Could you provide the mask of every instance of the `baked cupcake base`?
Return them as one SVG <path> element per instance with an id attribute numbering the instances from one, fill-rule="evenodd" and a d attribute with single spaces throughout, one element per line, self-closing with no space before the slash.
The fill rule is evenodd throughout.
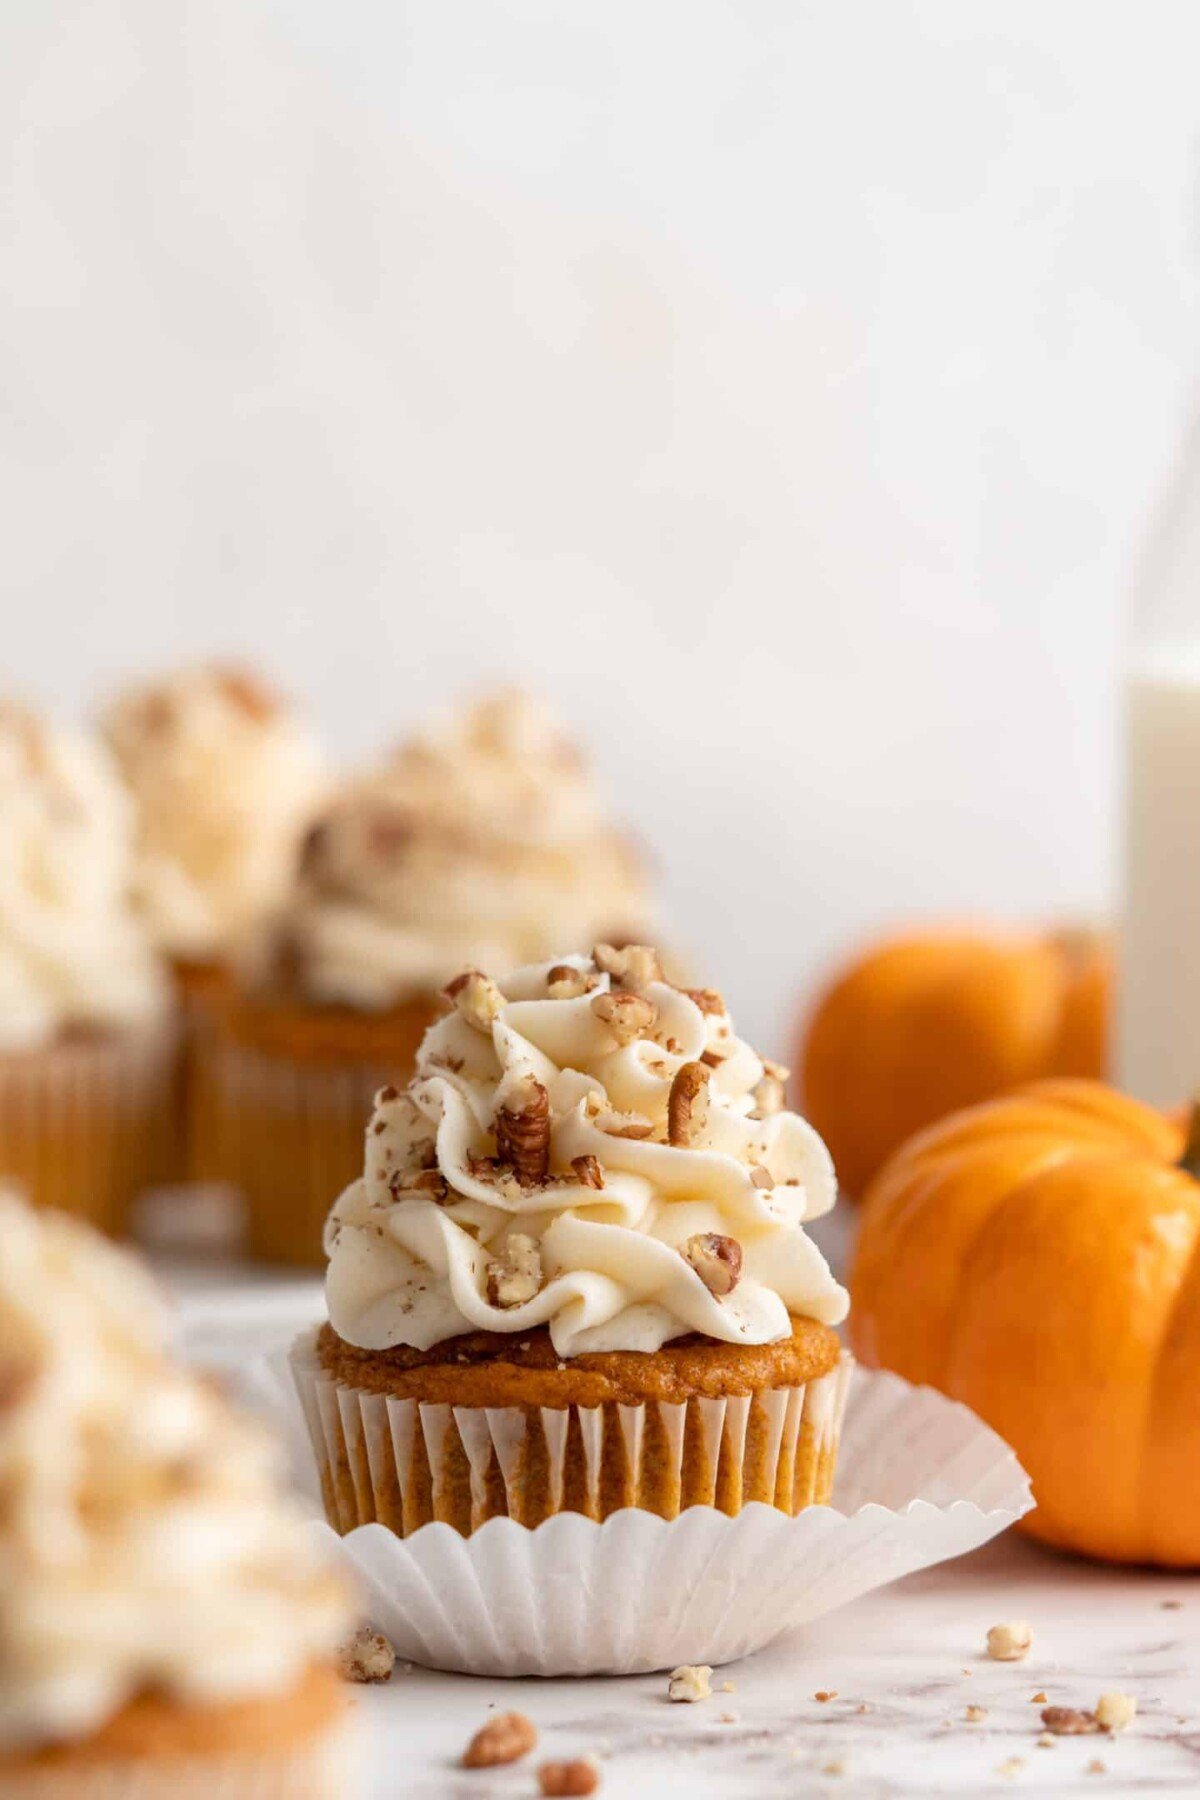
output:
<path id="1" fill-rule="evenodd" d="M 178 1115 L 174 1025 L 158 1024 L 130 1030 L 72 1030 L 48 1045 L 0 1055 L 0 1179 L 18 1185 L 35 1205 L 54 1208 L 79 1216 L 115 1236 L 126 1230 L 131 1206 L 139 1193 L 171 1178 Z"/>
<path id="2" fill-rule="evenodd" d="M 316 1008 L 281 996 L 250 997 L 229 991 L 218 999 L 209 994 L 196 1045 L 192 1087 L 195 1109 L 193 1164 L 209 1179 L 228 1181 L 239 1189 L 246 1203 L 248 1248 L 261 1259 L 311 1267 L 323 1266 L 322 1231 L 331 1203 L 362 1171 L 364 1135 L 378 1089 L 390 1082 L 402 1085 L 410 1076 L 420 1040 L 441 1007 L 431 996 L 414 999 L 378 1016 L 339 1007 Z"/>
<path id="3" fill-rule="evenodd" d="M 335 1676 L 325 1669 L 313 1670 L 287 1694 L 208 1706 L 184 1706 L 155 1695 L 142 1695 L 125 1706 L 97 1732 L 83 1742 L 51 1745 L 27 1754 L 0 1756 L 0 1793 L 15 1800 L 339 1800 L 353 1789 L 352 1747 L 348 1741 L 348 1707 Z"/>
<path id="4" fill-rule="evenodd" d="M 736 1346 L 688 1337 L 651 1354 L 613 1353 L 558 1361 L 544 1327 L 515 1340 L 483 1332 L 448 1341 L 433 1351 L 364 1352 L 344 1343 L 328 1325 L 298 1341 L 291 1361 L 320 1472 L 326 1516 L 340 1533 L 377 1521 L 402 1537 L 438 1520 L 467 1535 L 497 1516 L 535 1527 L 558 1512 L 571 1511 L 599 1521 L 632 1506 L 669 1519 L 698 1504 L 732 1514 L 754 1501 L 791 1513 L 829 1501 L 850 1365 L 834 1332 L 812 1321 L 794 1319 L 792 1336 L 769 1346 Z"/>

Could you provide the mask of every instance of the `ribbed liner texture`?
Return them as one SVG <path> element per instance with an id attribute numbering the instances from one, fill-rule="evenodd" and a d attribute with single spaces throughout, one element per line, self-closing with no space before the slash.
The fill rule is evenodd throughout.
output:
<path id="1" fill-rule="evenodd" d="M 313 1531 L 338 1547 L 360 1583 L 368 1616 L 391 1638 L 399 1656 L 431 1666 L 488 1676 L 616 1674 L 669 1668 L 683 1662 L 726 1663 L 895 1579 L 977 1548 L 1010 1525 L 1033 1505 L 1029 1481 L 1008 1446 L 963 1406 L 887 1373 L 854 1369 L 850 1375 L 832 1504 L 807 1506 L 794 1516 L 752 1500 L 731 1517 L 714 1505 L 692 1505 L 673 1520 L 630 1506 L 599 1522 L 574 1511 L 559 1512 L 531 1530 L 507 1516 L 493 1518 L 469 1534 L 433 1521 L 403 1537 L 379 1523 L 364 1524 L 341 1536 L 314 1516 Z M 319 1512 L 311 1443 L 315 1418 L 324 1465 L 327 1419 L 337 1441 L 340 1425 L 314 1405 L 315 1381 L 307 1419 L 295 1388 L 295 1346 L 242 1371 L 245 1391 L 288 1438 L 298 1483 Z"/>
<path id="2" fill-rule="evenodd" d="M 327 1519 L 341 1534 L 376 1521 L 402 1537 L 435 1520 L 468 1534 L 498 1516 L 532 1527 L 565 1510 L 599 1521 L 624 1508 L 640 1508 L 671 1520 L 692 1505 L 711 1506 L 730 1516 L 754 1500 L 791 1514 L 830 1497 L 851 1364 L 846 1355 L 833 1372 L 805 1385 L 722 1399 L 556 1409 L 540 1407 L 450 1407 L 366 1392 L 338 1382 L 320 1368 L 309 1331 L 292 1348 L 292 1370 L 316 1455 Z"/>
<path id="3" fill-rule="evenodd" d="M 202 1114 L 196 1130 L 204 1145 L 194 1153 L 209 1178 L 232 1182 L 245 1196 L 249 1249 L 261 1259 L 311 1267 L 323 1266 L 322 1229 L 332 1201 L 362 1172 L 364 1135 L 377 1089 L 396 1078 L 396 1070 L 376 1063 L 341 1065 L 289 1061 L 221 1036 L 217 1029 L 202 1029 L 197 1040 L 197 1063 L 194 1081 Z"/>
<path id="4" fill-rule="evenodd" d="M 131 1204 L 139 1193 L 170 1178 L 178 1120 L 174 1027 L 156 1027 L 66 1038 L 41 1048 L 0 1055 L 0 1178 L 17 1183 L 37 1205 L 60 1208 L 117 1235 L 126 1228 Z"/>

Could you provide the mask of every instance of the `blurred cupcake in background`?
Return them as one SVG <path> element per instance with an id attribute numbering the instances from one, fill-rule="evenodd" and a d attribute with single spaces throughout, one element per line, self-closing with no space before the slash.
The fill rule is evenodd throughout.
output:
<path id="1" fill-rule="evenodd" d="M 279 906 L 293 875 L 299 845 L 326 788 L 324 764 L 312 734 L 283 699 L 254 672 L 234 666 L 214 664 L 184 669 L 125 692 L 107 711 L 102 726 L 135 803 L 136 843 L 132 877 L 135 903 L 154 942 L 171 961 L 186 1027 L 183 1040 L 186 1136 L 180 1173 L 206 1176 L 207 1110 L 196 1038 L 206 1026 L 205 1000 L 219 984 L 230 953 Z"/>
<path id="2" fill-rule="evenodd" d="M 361 1167 L 362 1135 L 378 1086 L 408 1078 L 422 1034 L 441 1008 L 440 988 L 467 963 L 500 970 L 603 939 L 620 943 L 645 934 L 650 908 L 645 864 L 607 816 L 577 749 L 532 701 L 515 692 L 484 699 L 437 731 L 415 737 L 378 768 L 343 788 L 308 833 L 293 891 L 222 1011 L 223 1042 L 215 1058 L 216 1130 L 223 1172 L 239 1183 L 249 1201 L 252 1248 L 266 1257 L 319 1264 L 322 1223 L 331 1199 Z"/>
<path id="3" fill-rule="evenodd" d="M 330 1800 L 354 1790 L 347 1767 L 346 1708 L 330 1660 L 352 1622 L 348 1593 L 318 1551 L 307 1525 L 282 1497 L 275 1445 L 256 1424 L 237 1415 L 208 1383 L 172 1365 L 166 1353 L 167 1321 L 150 1281 L 132 1258 L 60 1213 L 36 1214 L 8 1192 L 0 1194 L 0 1702 L 0 1792 L 14 1800 L 187 1800 L 270 1800 L 285 1796 Z"/>
<path id="4" fill-rule="evenodd" d="M 49 726 L 23 706 L 0 703 L 0 1177 L 18 1179 L 36 1203 L 83 1214 L 112 1232 L 123 1228 L 136 1193 L 162 1178 L 170 1162 L 174 1093 L 169 987 L 162 967 L 128 901 L 134 826 L 129 800 L 101 742 Z"/>

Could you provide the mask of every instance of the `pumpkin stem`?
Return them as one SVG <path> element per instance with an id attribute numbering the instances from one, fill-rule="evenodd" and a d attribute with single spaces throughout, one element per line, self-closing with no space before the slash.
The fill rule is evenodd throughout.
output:
<path id="1" fill-rule="evenodd" d="M 1200 1181 L 1200 1096 L 1192 1102 L 1183 1152 L 1178 1165 L 1182 1169 Z"/>

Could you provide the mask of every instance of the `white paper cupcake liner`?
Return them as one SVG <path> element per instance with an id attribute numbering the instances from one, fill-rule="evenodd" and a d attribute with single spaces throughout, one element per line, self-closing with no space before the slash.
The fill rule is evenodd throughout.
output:
<path id="1" fill-rule="evenodd" d="M 292 1346 L 291 1365 L 319 1471 L 326 1517 L 342 1534 L 376 1521 L 403 1535 L 437 1519 L 472 1532 L 500 1512 L 523 1524 L 533 1524 L 573 1502 L 584 1516 L 597 1519 L 621 1507 L 643 1507 L 670 1519 L 695 1503 L 733 1512 L 755 1499 L 792 1513 L 828 1495 L 852 1363 L 845 1354 L 834 1372 L 805 1384 L 721 1399 L 566 1408 L 454 1407 L 371 1393 L 337 1381 L 322 1369 L 315 1354 L 315 1331 L 308 1331 Z M 535 1501 L 524 1476 L 532 1458 L 543 1472 Z"/>
<path id="2" fill-rule="evenodd" d="M 360 1757 L 358 1731 L 345 1724 L 298 1748 L 278 1755 L 148 1756 L 142 1758 L 36 1766 L 14 1773 L 0 1765 L 0 1794 L 7 1800 L 345 1800 L 357 1791 Z"/>
<path id="3" fill-rule="evenodd" d="M 850 1382 L 832 1506 L 811 1506 L 794 1517 L 755 1501 L 731 1517 L 710 1506 L 693 1506 L 674 1520 L 631 1508 L 600 1522 L 564 1511 L 531 1530 L 508 1518 L 492 1519 L 468 1537 L 436 1521 L 403 1538 L 379 1524 L 363 1525 L 339 1538 L 323 1523 L 315 1528 L 335 1541 L 365 1590 L 366 1610 L 404 1658 L 434 1667 L 491 1676 L 616 1674 L 652 1671 L 688 1662 L 728 1663 L 892 1580 L 981 1546 L 1033 1506 L 1028 1478 L 1005 1443 L 963 1406 L 890 1374 L 857 1370 Z M 310 1437 L 284 1353 L 257 1368 L 248 1384 L 269 1415 L 288 1432 L 301 1480 L 318 1508 Z"/>

